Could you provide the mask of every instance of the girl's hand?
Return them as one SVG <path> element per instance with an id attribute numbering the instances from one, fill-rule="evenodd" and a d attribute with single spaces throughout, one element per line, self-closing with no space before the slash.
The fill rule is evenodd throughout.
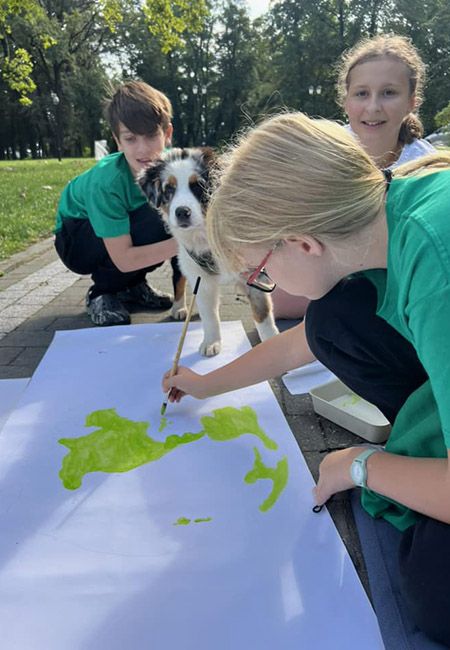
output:
<path id="1" fill-rule="evenodd" d="M 170 370 L 165 372 L 162 379 L 162 389 L 165 393 L 172 388 L 169 398 L 169 402 L 179 402 L 184 396 L 188 394 L 198 399 L 203 399 L 210 396 L 206 388 L 205 377 L 194 372 L 180 365 L 177 369 L 176 374 L 170 377 Z"/>
<path id="2" fill-rule="evenodd" d="M 363 447 L 354 447 L 330 453 L 322 461 L 319 468 L 319 481 L 313 491 L 314 498 L 317 505 L 322 505 L 335 493 L 355 487 L 355 485 L 350 475 L 351 462 L 367 448 Z"/>

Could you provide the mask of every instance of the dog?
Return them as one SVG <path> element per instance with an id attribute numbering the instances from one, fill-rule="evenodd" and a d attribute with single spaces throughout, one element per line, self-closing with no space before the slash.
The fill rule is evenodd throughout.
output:
<path id="1" fill-rule="evenodd" d="M 244 280 L 237 275 L 224 275 L 213 256 L 207 238 L 205 218 L 211 173 L 218 163 L 213 148 L 200 148 L 174 148 L 165 153 L 138 176 L 138 184 L 151 205 L 158 209 L 170 232 L 176 239 L 179 246 L 178 259 L 183 276 L 178 281 L 175 290 L 175 297 L 171 314 L 174 319 L 181 320 L 186 319 L 185 283 L 187 279 L 192 289 L 198 276 L 201 278 L 197 298 L 198 310 L 203 324 L 204 338 L 198 351 L 204 356 L 214 356 L 221 351 L 221 339 L 219 309 L 219 285 L 221 281 L 232 278 L 239 285 L 244 288 L 249 300 L 255 325 L 261 340 L 265 340 L 278 333 L 273 317 L 271 300 L 268 294 L 247 285 Z"/>

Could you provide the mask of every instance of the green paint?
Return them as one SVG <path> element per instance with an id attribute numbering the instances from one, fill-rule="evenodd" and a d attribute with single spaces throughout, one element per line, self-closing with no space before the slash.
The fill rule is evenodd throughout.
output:
<path id="1" fill-rule="evenodd" d="M 184 525 L 184 526 L 189 524 L 190 522 L 191 524 L 191 519 L 186 518 L 184 517 L 180 517 L 173 525 L 175 526 Z M 194 523 L 208 522 L 212 520 L 212 518 L 211 517 L 208 517 L 204 518 L 198 518 L 193 520 Z"/>
<path id="2" fill-rule="evenodd" d="M 172 424 L 171 420 L 170 423 L 166 417 L 162 417 L 160 423 L 158 430 L 160 432 L 161 432 L 168 426 Z"/>
<path id="3" fill-rule="evenodd" d="M 188 525 L 191 521 L 192 520 L 182 517 L 181 517 L 172 525 L 176 526 L 183 525 L 183 526 Z"/>
<path id="4" fill-rule="evenodd" d="M 226 407 L 212 411 L 214 417 L 206 416 L 201 418 L 201 422 L 207 436 L 216 441 L 225 441 L 234 439 L 245 434 L 251 434 L 257 436 L 266 447 L 271 450 L 275 450 L 279 447 L 276 442 L 267 436 L 258 424 L 256 412 L 251 408 L 244 406 L 240 410 L 233 407 Z"/>
<path id="5" fill-rule="evenodd" d="M 263 512 L 269 510 L 275 503 L 287 484 L 288 478 L 288 462 L 286 456 L 278 462 L 275 468 L 266 466 L 261 459 L 261 454 L 255 446 L 254 450 L 255 456 L 255 461 L 253 469 L 247 473 L 244 479 L 246 483 L 252 484 L 261 479 L 269 479 L 273 481 L 273 487 L 271 492 L 268 497 L 258 508 Z"/>
<path id="6" fill-rule="evenodd" d="M 350 393 L 350 397 L 351 399 L 346 401 L 341 404 L 341 407 L 346 407 L 357 403 L 362 400 L 361 399 L 359 396 L 354 393 Z"/>
<path id="7" fill-rule="evenodd" d="M 227 407 L 214 410 L 212 416 L 205 416 L 200 420 L 204 430 L 197 433 L 186 433 L 182 435 L 169 435 L 163 442 L 152 439 L 147 433 L 149 422 L 134 422 L 117 414 L 115 409 L 94 411 L 86 417 L 85 427 L 98 427 L 92 433 L 76 438 L 61 438 L 58 442 L 68 448 L 69 452 L 64 458 L 59 475 L 65 488 L 75 490 L 81 486 L 83 477 L 90 472 L 116 473 L 129 471 L 150 462 L 158 460 L 181 445 L 187 444 L 200 439 L 206 435 L 211 439 L 217 441 L 228 441 L 246 434 L 255 435 L 270 451 L 279 448 L 276 442 L 265 434 L 258 423 L 256 413 L 252 408 L 244 406 L 240 410 L 233 407 Z M 286 457 L 279 461 L 276 467 L 268 467 L 262 462 L 260 453 L 255 446 L 255 461 L 253 469 L 245 476 L 245 483 L 254 483 L 260 479 L 270 479 L 274 483 L 269 497 L 258 507 L 264 512 L 272 507 L 287 484 L 288 476 L 288 465 Z M 159 428 L 159 433 L 172 423 L 162 416 Z M 191 520 L 182 517 L 173 525 L 188 525 Z M 194 523 L 211 521 L 211 517 L 195 518 Z"/>
<path id="8" fill-rule="evenodd" d="M 81 485 L 83 476 L 88 473 L 100 471 L 110 473 L 125 472 L 150 462 L 158 460 L 177 447 L 197 440 L 205 436 L 203 431 L 196 434 L 186 433 L 181 436 L 171 435 L 163 442 L 155 441 L 145 433 L 150 425 L 145 422 L 134 422 L 117 414 L 115 409 L 93 411 L 86 418 L 86 427 L 100 427 L 97 431 L 78 438 L 62 438 L 58 442 L 70 450 L 63 460 L 62 468 L 59 475 L 67 489 L 78 489 Z"/>

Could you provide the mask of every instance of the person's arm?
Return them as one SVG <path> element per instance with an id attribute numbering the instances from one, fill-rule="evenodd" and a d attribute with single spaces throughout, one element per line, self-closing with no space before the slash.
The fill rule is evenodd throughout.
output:
<path id="1" fill-rule="evenodd" d="M 164 393 L 171 389 L 170 402 L 179 401 L 184 395 L 188 394 L 201 399 L 249 386 L 280 375 L 287 371 L 304 365 L 311 362 L 315 359 L 309 348 L 306 338 L 304 322 L 259 344 L 237 359 L 222 367 L 205 375 L 199 375 L 180 365 L 174 377 L 169 377 L 170 370 L 163 375 L 162 386 Z"/>
<path id="2" fill-rule="evenodd" d="M 420 513 L 450 525 L 450 450 L 446 458 L 422 458 L 401 456 L 383 452 L 372 454 L 367 461 L 367 487 L 376 493 L 394 500 Z M 334 493 L 354 487 L 350 474 L 350 468 L 354 459 L 364 451 L 364 447 L 353 447 L 332 453 L 325 457 L 320 466 L 320 477 L 317 486 L 313 491 L 317 505 L 325 503 Z"/>
<path id="3" fill-rule="evenodd" d="M 130 235 L 126 234 L 121 236 L 109 238 L 102 238 L 108 253 L 115 266 L 123 273 L 134 271 L 154 265 L 159 263 L 178 254 L 178 247 L 174 237 L 163 241 L 141 246 L 134 246 Z"/>
<path id="4" fill-rule="evenodd" d="M 420 271 L 420 282 L 414 294 L 420 298 L 407 304 L 408 324 L 420 360 L 430 380 L 431 387 L 438 411 L 445 447 L 449 448 L 450 412 L 448 389 L 450 382 L 450 343 L 446 326 L 450 321 L 450 286 L 438 272 L 439 261 L 431 242 L 421 235 L 422 239 L 414 251 L 415 275 L 409 285 L 410 297 Z M 374 453 L 367 459 L 367 487 L 377 493 L 425 515 L 450 524 L 450 474 L 449 451 L 446 458 L 418 457 L 387 453 Z M 365 448 L 355 447 L 330 453 L 320 464 L 320 478 L 314 493 L 319 506 L 335 493 L 355 486 L 349 475 L 351 463 Z M 420 246 L 425 249 L 426 255 L 417 262 Z M 426 450 L 427 440 L 425 434 L 422 443 Z M 426 296 L 420 297 L 420 291 L 425 292 Z M 434 292 L 432 283 L 439 288 Z"/>

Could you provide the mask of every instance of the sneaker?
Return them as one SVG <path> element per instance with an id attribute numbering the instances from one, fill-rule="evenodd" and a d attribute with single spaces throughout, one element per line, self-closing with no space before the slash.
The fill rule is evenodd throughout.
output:
<path id="1" fill-rule="evenodd" d="M 132 303 L 151 309 L 155 309 L 168 310 L 172 305 L 173 301 L 168 294 L 159 292 L 151 287 L 144 281 L 143 281 L 138 284 L 127 288 L 117 293 L 117 297 L 124 303 Z"/>
<path id="2" fill-rule="evenodd" d="M 86 296 L 87 311 L 93 323 L 100 326 L 125 325 L 130 323 L 130 315 L 118 299 L 114 294 L 104 294 L 91 298 L 89 290 Z"/>

